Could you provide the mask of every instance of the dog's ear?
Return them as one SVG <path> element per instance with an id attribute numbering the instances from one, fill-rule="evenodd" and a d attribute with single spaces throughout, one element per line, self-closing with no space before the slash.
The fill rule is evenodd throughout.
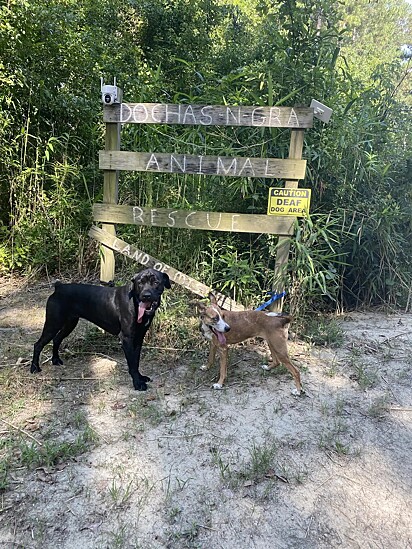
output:
<path id="1" fill-rule="evenodd" d="M 211 303 L 212 304 L 217 305 L 217 301 L 215 295 L 211 292 L 209 292 L 208 296 Z"/>
<path id="2" fill-rule="evenodd" d="M 135 285 L 138 280 L 140 276 L 140 273 L 136 273 L 131 279 L 131 283 L 129 293 L 129 299 L 131 299 L 135 294 Z"/>
<path id="3" fill-rule="evenodd" d="M 169 276 L 165 273 L 163 272 L 161 273 L 163 277 L 164 287 L 167 289 L 171 289 L 171 284 Z"/>
<path id="4" fill-rule="evenodd" d="M 191 308 L 196 309 L 194 310 L 198 313 L 201 313 L 205 311 L 206 307 L 206 304 L 202 302 L 195 299 L 189 301 L 188 304 L 190 307 Z"/>

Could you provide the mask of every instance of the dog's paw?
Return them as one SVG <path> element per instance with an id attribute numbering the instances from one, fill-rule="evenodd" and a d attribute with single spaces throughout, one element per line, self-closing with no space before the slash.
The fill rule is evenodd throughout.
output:
<path id="1" fill-rule="evenodd" d="M 42 371 L 40 367 L 40 366 L 33 364 L 31 366 L 30 372 L 33 373 L 38 373 Z"/>
<path id="2" fill-rule="evenodd" d="M 138 382 L 140 383 L 135 382 L 134 385 L 135 390 L 140 391 L 146 391 L 147 389 L 147 384 L 144 382 Z"/>
<path id="3" fill-rule="evenodd" d="M 63 361 L 59 358 L 61 357 L 53 357 L 52 360 L 52 364 L 57 366 L 62 365 L 63 365 Z"/>
<path id="4" fill-rule="evenodd" d="M 298 397 L 302 396 L 306 396 L 306 393 L 304 389 L 302 387 L 300 391 L 296 388 L 292 390 L 291 393 L 294 396 L 298 396 Z"/>
<path id="5" fill-rule="evenodd" d="M 200 366 L 200 370 L 205 371 L 209 370 L 208 369 L 208 368 L 207 364 L 203 364 L 205 365 Z"/>
<path id="6" fill-rule="evenodd" d="M 218 383 L 214 383 L 213 385 L 213 389 L 220 390 L 223 388 L 223 385 Z"/>
<path id="7" fill-rule="evenodd" d="M 142 380 L 145 382 L 151 382 L 152 380 L 150 377 L 146 376 L 142 376 Z"/>

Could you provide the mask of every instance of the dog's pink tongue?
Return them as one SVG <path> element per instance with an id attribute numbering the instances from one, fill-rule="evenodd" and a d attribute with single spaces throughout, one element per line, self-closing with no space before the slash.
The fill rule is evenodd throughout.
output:
<path id="1" fill-rule="evenodd" d="M 226 345 L 226 338 L 223 332 L 215 331 L 219 343 L 224 346 Z"/>
<path id="2" fill-rule="evenodd" d="M 149 307 L 150 305 L 150 303 L 140 302 L 139 305 L 138 310 L 137 323 L 141 323 L 145 312 L 148 305 Z"/>

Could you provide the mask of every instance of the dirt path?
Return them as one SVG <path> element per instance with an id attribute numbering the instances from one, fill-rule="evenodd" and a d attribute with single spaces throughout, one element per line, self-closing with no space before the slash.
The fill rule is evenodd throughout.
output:
<path id="1" fill-rule="evenodd" d="M 345 342 L 339 349 L 311 348 L 300 342 L 290 344 L 291 357 L 300 365 L 308 397 L 299 399 L 290 394 L 293 384 L 287 371 L 266 374 L 260 368 L 262 349 L 253 345 L 238 347 L 232 352 L 228 383 L 223 391 L 210 389 L 216 372 L 200 372 L 206 349 L 192 325 L 174 326 L 170 312 L 177 304 L 170 298 L 156 322 L 163 339 L 150 335 L 142 360 L 142 371 L 155 379 L 147 393 L 134 392 L 117 341 L 91 330 L 85 323 L 71 336 L 65 356 L 67 366 L 59 369 L 45 362 L 42 373 L 33 377 L 22 362 L 30 357 L 33 343 L 38 338 L 43 321 L 45 300 L 50 291 L 46 283 L 29 287 L 16 281 L 3 281 L 0 304 L 0 496 L 0 547 L 49 548 L 177 548 L 237 549 L 302 548 L 378 548 L 405 549 L 412 546 L 412 395 L 411 386 L 412 314 L 350 313 L 341 319 Z"/>

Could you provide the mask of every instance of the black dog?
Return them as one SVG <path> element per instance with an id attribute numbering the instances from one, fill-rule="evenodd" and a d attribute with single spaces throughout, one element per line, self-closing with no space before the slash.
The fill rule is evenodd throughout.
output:
<path id="1" fill-rule="evenodd" d="M 140 355 L 144 337 L 160 304 L 163 290 L 172 288 L 167 274 L 151 269 L 146 269 L 135 275 L 131 285 L 116 287 L 106 287 L 83 284 L 64 284 L 56 281 L 54 293 L 48 298 L 46 309 L 46 319 L 41 338 L 35 343 L 31 369 L 31 373 L 40 372 L 39 359 L 40 354 L 45 345 L 53 339 L 52 364 L 61 366 L 63 363 L 59 355 L 59 347 L 63 339 L 69 335 L 75 328 L 80 318 L 88 320 L 113 335 L 119 335 L 135 390 L 144 391 L 148 388 L 146 382 L 151 381 L 149 377 L 141 375 L 139 371 Z"/>

